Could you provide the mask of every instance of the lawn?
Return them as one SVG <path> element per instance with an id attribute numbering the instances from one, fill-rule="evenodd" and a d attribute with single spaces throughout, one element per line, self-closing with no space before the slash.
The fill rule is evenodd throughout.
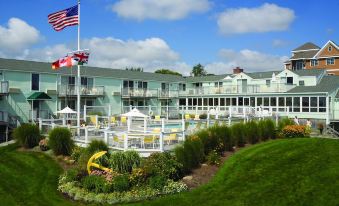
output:
<path id="1" fill-rule="evenodd" d="M 238 152 L 225 163 L 212 181 L 208 184 L 192 191 L 140 203 L 130 204 L 131 205 L 230 205 L 254 205 L 305 205 L 309 206 L 316 205 L 339 205 L 339 141 L 328 139 L 305 139 L 292 139 L 276 140 L 263 143 L 246 148 Z M 14 145 L 0 149 L 0 195 L 1 205 L 74 205 L 74 202 L 66 201 L 56 190 L 57 177 L 61 170 L 59 166 L 50 158 L 40 153 L 24 152 L 17 152 Z"/>

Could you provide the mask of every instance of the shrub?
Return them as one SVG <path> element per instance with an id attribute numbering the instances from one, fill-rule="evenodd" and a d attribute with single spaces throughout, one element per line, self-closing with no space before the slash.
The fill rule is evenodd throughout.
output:
<path id="1" fill-rule="evenodd" d="M 294 125 L 294 124 L 293 120 L 290 119 L 286 117 L 284 118 L 282 118 L 278 123 L 277 128 L 278 132 L 281 132 L 285 126 L 290 125 Z"/>
<path id="2" fill-rule="evenodd" d="M 265 121 L 267 120 L 261 120 L 257 123 L 258 129 L 258 134 L 260 134 L 259 140 L 265 141 L 269 139 L 269 134 L 267 134 L 266 125 Z"/>
<path id="3" fill-rule="evenodd" d="M 170 153 L 166 152 L 160 153 L 157 152 L 150 155 L 143 163 L 143 167 L 148 177 L 149 176 L 162 175 L 168 179 L 172 179 L 176 180 L 181 178 L 182 176 L 182 165 L 178 162 L 176 160 L 174 155 L 173 157 Z"/>
<path id="4" fill-rule="evenodd" d="M 73 168 L 69 169 L 69 170 L 65 172 L 65 178 L 66 182 L 69 182 L 76 181 L 80 180 L 81 176 L 80 171 L 76 168 Z"/>
<path id="5" fill-rule="evenodd" d="M 205 113 L 200 115 L 200 119 L 207 119 L 207 114 Z"/>
<path id="6" fill-rule="evenodd" d="M 92 191 L 96 193 L 104 192 L 103 191 L 103 189 L 107 187 L 106 181 L 104 177 L 96 175 L 90 175 L 83 178 L 81 183 L 82 183 L 83 188 L 87 189 L 88 191 Z"/>
<path id="7" fill-rule="evenodd" d="M 106 143 L 104 141 L 100 140 L 92 140 L 87 148 L 87 151 L 92 155 L 96 153 L 97 152 L 104 151 L 108 151 L 108 147 Z"/>
<path id="8" fill-rule="evenodd" d="M 233 146 L 237 145 L 235 146 L 241 147 L 245 146 L 245 145 L 247 141 L 246 125 L 245 125 L 242 123 L 237 123 L 232 126 L 232 142 Z"/>
<path id="9" fill-rule="evenodd" d="M 77 162 L 79 161 L 80 157 L 82 154 L 83 153 L 85 152 L 86 148 L 85 148 L 78 146 L 75 145 L 73 149 L 71 154 L 71 158 Z"/>
<path id="10" fill-rule="evenodd" d="M 306 137 L 305 136 L 305 126 L 299 125 L 288 125 L 284 127 L 282 131 L 282 135 L 287 138 Z"/>
<path id="11" fill-rule="evenodd" d="M 37 125 L 29 124 L 23 124 L 15 129 L 14 128 L 13 136 L 17 141 L 20 145 L 26 148 L 32 148 L 38 145 L 40 140 L 42 139 L 40 133 L 39 127 Z"/>
<path id="12" fill-rule="evenodd" d="M 163 188 L 167 183 L 167 178 L 163 176 L 159 175 L 155 175 L 157 176 L 153 176 L 148 179 L 148 183 L 150 186 L 150 187 L 158 190 L 162 190 Z"/>
<path id="13" fill-rule="evenodd" d="M 144 183 L 146 179 L 146 173 L 143 168 L 133 168 L 131 174 L 129 176 L 129 181 L 132 186 L 138 186 Z"/>
<path id="14" fill-rule="evenodd" d="M 127 174 L 123 174 L 125 175 L 119 175 L 115 177 L 112 181 L 112 185 L 113 191 L 123 192 L 129 190 L 130 186 L 129 182 L 129 178 Z"/>
<path id="15" fill-rule="evenodd" d="M 55 128 L 49 132 L 49 140 L 48 145 L 53 151 L 56 155 L 69 155 L 71 154 L 74 147 L 74 142 L 71 138 L 72 135 L 69 129 L 65 128 Z"/>
<path id="16" fill-rule="evenodd" d="M 223 151 L 231 151 L 233 150 L 234 142 L 232 136 L 231 130 L 228 126 L 224 125 L 221 125 L 219 128 L 219 132 L 218 132 L 220 136 L 219 137 L 223 147 Z"/>
<path id="17" fill-rule="evenodd" d="M 177 160 L 183 167 L 183 171 L 184 173 L 188 173 L 193 169 L 199 166 L 201 162 L 203 162 L 205 156 L 204 155 L 204 149 L 202 141 L 196 136 L 192 136 L 187 139 L 182 146 L 179 146 L 175 148 L 175 155 Z"/>
<path id="18" fill-rule="evenodd" d="M 269 139 L 276 139 L 276 131 L 275 124 L 272 119 L 266 119 L 265 122 L 265 132 L 266 134 Z"/>
<path id="19" fill-rule="evenodd" d="M 135 151 L 130 151 L 122 152 L 118 151 L 120 152 L 115 152 L 110 155 L 109 164 L 112 170 L 113 170 L 120 173 L 129 173 L 131 172 L 133 167 L 138 167 L 140 166 L 141 158 L 137 152 Z"/>
<path id="20" fill-rule="evenodd" d="M 246 136 L 248 140 L 248 142 L 252 144 L 257 144 L 255 143 L 259 142 L 261 135 L 261 131 L 258 127 L 258 126 L 257 122 L 253 121 L 251 121 L 246 124 Z"/>
<path id="21" fill-rule="evenodd" d="M 221 161 L 221 160 L 220 156 L 217 151 L 214 150 L 212 151 L 208 154 L 206 159 L 207 159 L 208 164 L 213 165 L 219 165 Z"/>

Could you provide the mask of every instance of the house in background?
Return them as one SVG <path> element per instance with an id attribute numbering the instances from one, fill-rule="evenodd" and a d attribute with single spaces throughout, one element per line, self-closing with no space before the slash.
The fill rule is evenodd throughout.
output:
<path id="1" fill-rule="evenodd" d="M 326 69 L 329 75 L 339 75 L 339 46 L 333 41 L 329 40 L 322 48 L 310 42 L 304 44 L 293 50 L 292 51 L 292 56 L 289 60 L 285 62 L 285 68 L 291 70 L 314 69 Z"/>

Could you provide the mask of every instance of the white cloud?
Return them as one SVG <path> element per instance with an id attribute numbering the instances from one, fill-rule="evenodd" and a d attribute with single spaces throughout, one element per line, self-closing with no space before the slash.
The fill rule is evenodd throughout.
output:
<path id="1" fill-rule="evenodd" d="M 22 52 L 22 50 L 36 43 L 41 39 L 40 32 L 35 28 L 24 21 L 18 18 L 11 18 L 8 22 L 8 27 L 0 26 L 0 53 L 2 56 L 6 56 L 11 54 L 20 53 Z"/>
<path id="2" fill-rule="evenodd" d="M 278 39 L 276 39 L 272 41 L 272 46 L 276 48 L 283 47 L 287 46 L 289 43 L 289 42 L 284 40 Z"/>
<path id="3" fill-rule="evenodd" d="M 190 66 L 185 63 L 180 61 L 180 57 L 178 53 L 172 50 L 164 40 L 159 38 L 150 38 L 143 40 L 128 40 L 126 41 L 109 37 L 107 38 L 97 38 L 85 39 L 81 42 L 82 48 L 86 48 L 90 49 L 90 54 L 89 65 L 100 67 L 123 69 L 127 67 L 143 67 L 145 71 L 153 71 L 160 68 L 172 69 L 189 75 L 190 70 Z M 74 50 L 71 45 L 60 44 L 58 45 L 50 46 L 43 48 L 34 49 L 28 50 L 22 55 L 21 59 L 29 59 L 39 61 L 47 61 L 51 62 L 63 56 L 68 52 Z"/>
<path id="4" fill-rule="evenodd" d="M 282 31 L 287 30 L 295 18 L 294 11 L 288 8 L 280 7 L 274 4 L 270 4 L 266 3 L 259 7 L 255 8 L 250 8 L 228 9 L 226 10 L 218 16 L 217 24 L 221 33 L 226 35 L 235 34 L 247 33 L 252 32 L 261 32 Z"/>
<path id="5" fill-rule="evenodd" d="M 120 0 L 112 6 L 112 10 L 117 13 L 117 15 L 124 18 L 135 19 L 141 21 L 145 19 L 168 20 L 176 20 L 184 18 L 191 13 L 201 13 L 206 11 L 210 9 L 211 3 L 207 0 Z"/>
<path id="6" fill-rule="evenodd" d="M 221 61 L 212 63 L 206 65 L 206 70 L 211 73 L 219 74 L 228 73 L 232 73 L 232 69 L 237 66 L 243 68 L 247 72 L 255 72 L 273 70 L 283 70 L 283 62 L 289 58 L 286 56 L 282 56 L 267 54 L 247 49 L 242 50 L 238 52 L 233 50 L 227 49 L 220 49 L 219 54 Z"/>

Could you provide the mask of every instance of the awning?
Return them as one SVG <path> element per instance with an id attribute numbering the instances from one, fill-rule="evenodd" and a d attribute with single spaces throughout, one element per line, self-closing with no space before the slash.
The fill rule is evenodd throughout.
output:
<path id="1" fill-rule="evenodd" d="M 27 96 L 27 100 L 51 100 L 52 98 L 44 92 L 36 92 L 32 93 L 28 98 Z"/>

